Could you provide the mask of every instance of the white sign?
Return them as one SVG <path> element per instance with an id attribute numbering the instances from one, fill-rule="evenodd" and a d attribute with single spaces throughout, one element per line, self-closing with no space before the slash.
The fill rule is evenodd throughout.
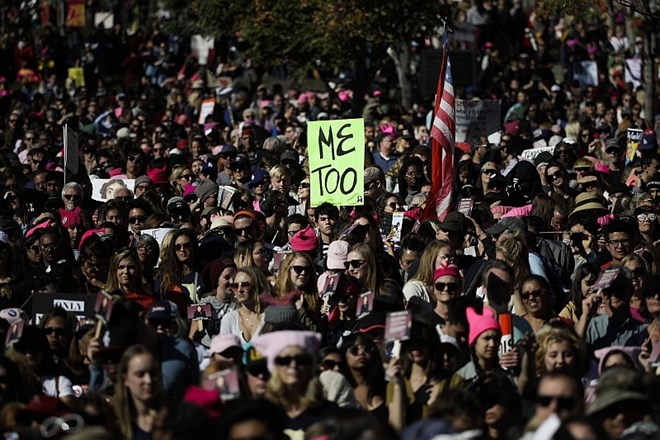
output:
<path id="1" fill-rule="evenodd" d="M 196 54 L 200 65 L 206 65 L 207 63 L 210 49 L 214 48 L 214 37 L 207 37 L 197 34 L 191 36 L 191 48 L 192 52 Z"/>
<path id="2" fill-rule="evenodd" d="M 100 25 L 104 29 L 108 30 L 114 28 L 114 14 L 111 12 L 96 12 L 94 15 L 94 24 L 97 29 Z"/>
<path id="3" fill-rule="evenodd" d="M 532 161 L 540 154 L 544 152 L 548 152 L 552 154 L 553 154 L 555 147 L 553 146 L 551 147 L 542 147 L 524 150 L 521 155 L 524 158 L 528 160 Z"/>
<path id="4" fill-rule="evenodd" d="M 634 58 L 630 59 L 626 59 L 625 78 L 625 83 L 633 82 L 633 90 L 636 90 L 641 84 L 642 79 L 641 60 L 638 58 Z"/>
<path id="5" fill-rule="evenodd" d="M 92 199 L 103 202 L 113 199 L 116 191 L 121 188 L 127 188 L 133 192 L 135 179 L 127 179 L 115 178 L 113 179 L 91 179 L 92 187 Z"/>
<path id="6" fill-rule="evenodd" d="M 574 76 L 579 82 L 581 87 L 592 86 L 598 86 L 598 67 L 596 61 L 581 61 L 575 64 L 575 69 Z"/>
<path id="7" fill-rule="evenodd" d="M 215 98 L 210 98 L 208 99 L 204 99 L 201 104 L 198 122 L 198 124 L 203 124 L 206 122 L 206 118 L 213 113 L 215 104 Z"/>
<path id="8" fill-rule="evenodd" d="M 477 136 L 487 136 L 499 130 L 501 125 L 501 100 L 463 100 L 457 99 L 455 111 L 456 119 L 456 143 L 468 142 L 470 137 Z"/>
<path id="9" fill-rule="evenodd" d="M 162 246 L 162 243 L 166 235 L 170 232 L 175 230 L 175 228 L 157 228 L 153 229 L 145 229 L 141 230 L 141 235 L 149 235 L 153 237 L 158 242 L 159 246 Z"/>

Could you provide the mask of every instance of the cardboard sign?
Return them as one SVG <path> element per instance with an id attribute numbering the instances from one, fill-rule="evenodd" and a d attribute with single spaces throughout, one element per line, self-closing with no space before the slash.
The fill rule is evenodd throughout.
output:
<path id="1" fill-rule="evenodd" d="M 365 156 L 364 119 L 347 119 L 345 120 L 319 121 L 311 121 L 308 125 L 308 151 L 310 175 L 310 190 L 311 206 L 315 207 L 325 202 L 338 206 L 346 205 L 351 206 L 362 205 L 364 200 L 364 162 Z"/>
<path id="2" fill-rule="evenodd" d="M 79 321 L 85 319 L 85 317 L 92 315 L 94 308 L 96 297 L 92 295 L 80 294 L 72 294 L 58 293 L 54 294 L 48 293 L 34 293 L 32 300 L 32 316 L 34 324 L 37 325 L 40 323 L 44 313 L 56 306 L 59 306 L 75 315 Z"/>
<path id="3" fill-rule="evenodd" d="M 412 322 L 412 310 L 405 310 L 407 311 L 389 312 L 386 317 L 384 337 L 386 341 L 404 341 L 409 339 Z"/>
<path id="4" fill-rule="evenodd" d="M 113 199 L 116 191 L 121 188 L 127 188 L 133 192 L 135 179 L 96 179 L 91 179 L 92 187 L 92 199 L 103 202 Z"/>
<path id="5" fill-rule="evenodd" d="M 373 308 L 374 298 L 374 292 L 368 291 L 361 294 L 358 300 L 356 310 L 356 316 L 359 318 L 366 315 L 370 313 Z"/>
<path id="6" fill-rule="evenodd" d="M 203 124 L 206 122 L 206 118 L 213 113 L 215 105 L 215 98 L 203 99 L 200 110 L 198 121 L 199 124 Z"/>
<path id="7" fill-rule="evenodd" d="M 187 306 L 187 316 L 190 321 L 194 320 L 198 320 L 211 319 L 212 315 L 211 306 L 210 304 L 195 304 Z"/>
<path id="8" fill-rule="evenodd" d="M 639 144 L 643 134 L 643 130 L 635 128 L 627 128 L 627 139 L 626 156 L 628 163 L 634 160 Z"/>
<path id="9" fill-rule="evenodd" d="M 607 289 L 612 286 L 618 275 L 620 271 L 616 268 L 610 268 L 605 270 L 600 273 L 598 278 L 594 284 L 592 288 L 593 291 L 603 290 Z"/>
<path id="10" fill-rule="evenodd" d="M 239 376 L 236 368 L 225 370 L 209 375 L 203 381 L 203 388 L 206 390 L 218 390 L 222 401 L 227 401 L 236 399 L 240 397 Z"/>
<path id="11" fill-rule="evenodd" d="M 465 100 L 457 99 L 455 110 L 456 132 L 455 142 L 459 143 L 464 142 L 469 142 L 471 137 L 476 136 L 487 136 L 500 129 L 501 121 L 501 100 Z"/>

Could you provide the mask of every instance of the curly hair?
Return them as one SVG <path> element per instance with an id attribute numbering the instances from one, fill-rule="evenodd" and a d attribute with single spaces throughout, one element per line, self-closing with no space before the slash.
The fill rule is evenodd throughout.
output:
<path id="1" fill-rule="evenodd" d="M 541 376 L 549 372 L 546 368 L 544 360 L 551 342 L 560 342 L 565 341 L 569 343 L 575 357 L 575 363 L 572 367 L 574 373 L 582 374 L 587 358 L 585 345 L 581 338 L 570 327 L 566 326 L 561 327 L 549 325 L 541 328 L 536 334 L 536 340 L 538 344 L 538 348 L 536 352 L 536 362 L 537 374 Z"/>

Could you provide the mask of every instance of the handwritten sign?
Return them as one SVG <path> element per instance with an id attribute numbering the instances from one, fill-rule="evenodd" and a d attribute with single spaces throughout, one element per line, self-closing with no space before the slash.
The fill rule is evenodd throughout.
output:
<path id="1" fill-rule="evenodd" d="M 57 306 L 59 306 L 76 316 L 79 321 L 83 320 L 92 314 L 96 298 L 94 295 L 57 293 L 58 294 L 42 293 L 35 293 L 32 300 L 32 307 L 33 321 L 35 325 L 39 325 L 44 313 Z"/>
<path id="2" fill-rule="evenodd" d="M 364 119 L 346 119 L 348 120 L 314 121 L 308 123 L 308 148 L 310 175 L 311 206 L 316 207 L 325 201 L 337 206 L 344 205 L 354 206 L 362 204 L 364 199 L 364 159 L 365 155 L 364 124 Z"/>
<path id="3" fill-rule="evenodd" d="M 470 142 L 468 137 L 477 136 L 487 136 L 500 129 L 501 115 L 501 100 L 456 100 L 456 142 Z"/>
<path id="4" fill-rule="evenodd" d="M 554 153 L 555 148 L 554 146 L 552 147 L 542 147 L 524 150 L 521 155 L 523 158 L 532 161 L 540 154 L 544 152 L 548 152 L 552 154 Z"/>

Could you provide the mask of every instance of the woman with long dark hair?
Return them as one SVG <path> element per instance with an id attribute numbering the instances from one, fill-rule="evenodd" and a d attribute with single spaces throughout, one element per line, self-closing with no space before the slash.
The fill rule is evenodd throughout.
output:
<path id="1" fill-rule="evenodd" d="M 197 256 L 198 247 L 195 234 L 191 229 L 179 229 L 170 233 L 170 246 L 166 248 L 166 253 L 160 265 L 158 278 L 156 281 L 156 290 L 163 298 L 170 291 L 177 286 L 184 288 L 184 294 L 191 303 L 197 303 L 201 293 L 207 291 L 203 285 L 203 279 L 198 269 Z"/>
<path id="2" fill-rule="evenodd" d="M 426 180 L 424 176 L 424 166 L 421 160 L 418 157 L 412 156 L 411 157 L 405 158 L 398 174 L 399 194 L 400 198 L 405 201 L 406 204 L 410 204 L 414 196 L 420 193 L 423 185 L 425 184 Z"/>
<path id="3" fill-rule="evenodd" d="M 600 270 L 594 263 L 588 262 L 581 265 L 575 272 L 569 295 L 569 301 L 559 314 L 560 317 L 571 320 L 575 324 L 577 333 L 583 336 L 586 329 L 586 323 L 584 328 L 581 328 L 580 324 L 583 313 L 585 302 L 590 306 L 590 313 L 592 312 L 591 305 L 594 304 L 598 309 L 598 305 L 594 303 L 598 301 L 591 288 L 598 277 Z"/>

